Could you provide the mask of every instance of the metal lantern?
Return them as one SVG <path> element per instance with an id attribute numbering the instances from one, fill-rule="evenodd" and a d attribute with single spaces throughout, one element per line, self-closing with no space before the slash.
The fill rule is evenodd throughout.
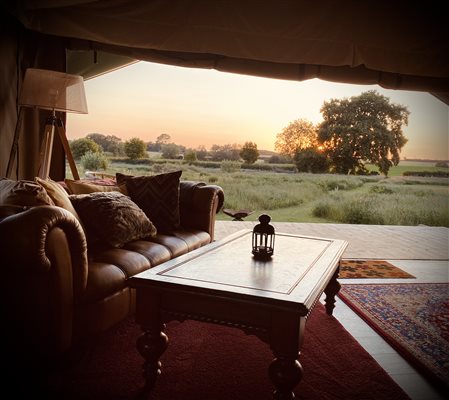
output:
<path id="1" fill-rule="evenodd" d="M 260 223 L 255 226 L 253 230 L 252 239 L 252 253 L 256 259 L 265 260 L 271 258 L 274 252 L 275 230 L 273 226 L 268 223 L 272 220 L 270 216 L 265 214 L 261 214 L 258 219 Z"/>

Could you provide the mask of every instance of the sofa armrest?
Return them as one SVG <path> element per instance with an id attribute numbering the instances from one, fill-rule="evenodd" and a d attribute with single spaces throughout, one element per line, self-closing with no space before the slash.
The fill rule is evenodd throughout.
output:
<path id="1" fill-rule="evenodd" d="M 86 239 L 80 224 L 70 212 L 55 206 L 38 206 L 7 216 L 0 221 L 0 245 L 2 282 L 0 288 L 2 306 L 8 305 L 3 315 L 8 322 L 8 340 L 13 348 L 20 351 L 24 344 L 28 354 L 50 357 L 60 354 L 72 345 L 73 306 L 82 291 L 86 289 L 88 268 Z"/>
<path id="2" fill-rule="evenodd" d="M 207 185 L 201 182 L 180 181 L 180 214 L 182 227 L 201 230 L 207 232 L 211 237 L 211 241 L 213 241 L 216 215 L 223 205 L 224 199 L 224 193 L 221 187 L 214 185 Z"/>
<path id="3" fill-rule="evenodd" d="M 84 290 L 87 283 L 87 245 L 83 229 L 77 219 L 69 212 L 59 207 L 53 206 L 38 206 L 14 213 L 0 220 L 0 254 L 2 254 L 2 265 L 9 265 L 19 271 L 26 273 L 48 273 L 52 266 L 52 256 L 48 251 L 50 247 L 49 234 L 54 228 L 59 228 L 64 232 L 70 248 L 70 262 L 73 266 L 74 282 L 74 288 L 76 292 Z M 2 208 L 7 206 L 0 206 Z"/>

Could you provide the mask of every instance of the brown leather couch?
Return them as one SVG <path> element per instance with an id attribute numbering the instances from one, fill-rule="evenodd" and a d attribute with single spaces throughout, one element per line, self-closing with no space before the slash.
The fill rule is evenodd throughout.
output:
<path id="1" fill-rule="evenodd" d="M 139 240 L 127 244 L 122 248 L 112 248 L 95 252 L 88 250 L 84 232 L 78 220 L 69 212 L 57 206 L 37 206 L 29 208 L 11 205 L 0 205 L 0 250 L 2 279 L 0 290 L 2 297 L 4 336 L 2 345 L 16 355 L 20 354 L 28 359 L 53 360 L 66 355 L 133 313 L 134 309 L 134 294 L 127 284 L 128 278 L 140 272 L 205 245 L 214 240 L 215 216 L 223 204 L 223 192 L 220 187 L 212 185 L 193 185 L 187 182 L 180 182 L 180 195 L 181 228 L 169 235 L 158 234 L 150 240 Z"/>

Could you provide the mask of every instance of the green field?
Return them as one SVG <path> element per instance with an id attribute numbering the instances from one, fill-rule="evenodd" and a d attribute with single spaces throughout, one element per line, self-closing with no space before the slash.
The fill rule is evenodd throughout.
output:
<path id="1" fill-rule="evenodd" d="M 426 171 L 433 172 L 440 171 L 445 172 L 449 172 L 449 168 L 443 168 L 435 167 L 435 162 L 417 161 L 400 161 L 399 165 L 391 167 L 388 174 L 389 177 L 402 176 L 404 172 L 408 171 L 421 172 Z M 378 169 L 375 165 L 367 164 L 367 169 L 370 171 L 378 171 Z"/>
<path id="2" fill-rule="evenodd" d="M 449 178 L 426 178 L 400 175 L 405 171 L 431 171 L 440 170 L 447 171 L 447 168 L 435 168 L 434 164 L 422 165 L 408 162 L 391 169 L 390 177 L 378 176 L 349 176 L 330 174 L 314 174 L 283 172 L 273 172 L 237 169 L 233 172 L 225 172 L 220 168 L 211 168 L 189 165 L 180 161 L 134 164 L 116 160 L 105 172 L 112 175 L 118 172 L 136 175 L 150 175 L 182 169 L 182 179 L 200 181 L 221 186 L 225 194 L 225 208 L 236 209 L 248 209 L 254 212 L 246 220 L 256 220 L 261 213 L 269 213 L 274 221 L 293 222 L 317 222 L 392 225 L 423 225 L 449 227 Z M 219 220 L 231 220 L 232 218 L 221 212 L 217 215 Z"/>

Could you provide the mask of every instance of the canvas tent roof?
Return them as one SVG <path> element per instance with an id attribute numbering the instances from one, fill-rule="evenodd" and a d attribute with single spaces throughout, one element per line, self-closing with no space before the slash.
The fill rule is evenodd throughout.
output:
<path id="1" fill-rule="evenodd" d="M 103 62 L 95 64 L 93 55 L 82 60 L 79 53 L 72 53 L 71 72 L 92 76 L 105 69 L 131 62 L 136 59 L 187 67 L 212 68 L 222 71 L 283 79 L 300 80 L 315 78 L 344 83 L 378 84 L 384 88 L 426 91 L 434 94 L 445 102 L 449 102 L 449 26 L 444 19 L 446 14 L 430 1 L 424 5 L 406 1 L 352 1 L 324 0 L 317 2 L 298 0 L 104 0 L 93 1 L 82 0 L 24 0 L 12 11 L 27 29 L 69 38 L 68 45 L 73 51 L 85 50 L 102 55 Z"/>

